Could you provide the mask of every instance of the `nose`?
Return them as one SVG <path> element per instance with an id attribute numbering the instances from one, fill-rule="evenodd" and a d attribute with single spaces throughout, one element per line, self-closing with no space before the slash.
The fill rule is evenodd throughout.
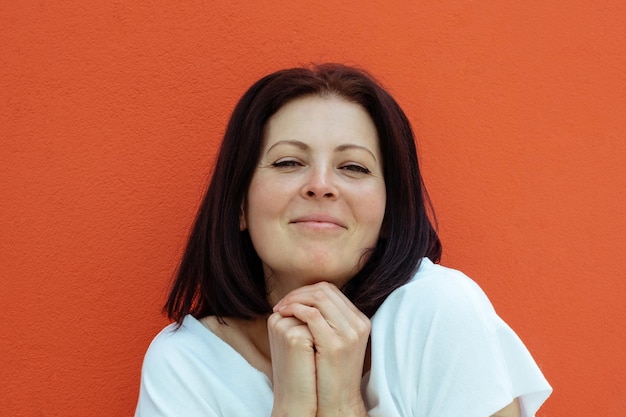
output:
<path id="1" fill-rule="evenodd" d="M 316 166 L 318 167 L 311 166 L 304 185 L 302 189 L 302 195 L 306 198 L 324 198 L 333 199 L 338 196 L 338 190 L 335 182 L 334 173 L 332 167 L 322 166 Z"/>

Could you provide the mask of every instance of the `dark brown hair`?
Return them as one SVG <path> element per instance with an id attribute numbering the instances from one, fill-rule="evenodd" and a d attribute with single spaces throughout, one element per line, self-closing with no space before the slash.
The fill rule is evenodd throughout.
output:
<path id="1" fill-rule="evenodd" d="M 412 129 L 406 116 L 394 99 L 370 75 L 359 69 L 339 64 L 323 64 L 307 68 L 297 68 L 282 70 L 266 76 L 254 84 L 243 96 L 235 107 L 223 139 L 212 178 L 199 210 L 164 310 L 168 317 L 180 323 L 185 315 L 251 318 L 271 313 L 261 261 L 253 248 L 248 232 L 240 230 L 240 211 L 261 151 L 264 127 L 268 119 L 287 102 L 306 95 L 335 95 L 360 105 L 369 113 L 377 129 L 382 156 L 386 191 L 386 208 L 381 237 L 363 267 L 342 290 L 360 310 L 371 317 L 380 305 L 392 291 L 407 282 L 417 269 L 423 256 L 437 263 L 441 255 L 441 243 L 429 217 L 432 211 L 419 168 Z"/>

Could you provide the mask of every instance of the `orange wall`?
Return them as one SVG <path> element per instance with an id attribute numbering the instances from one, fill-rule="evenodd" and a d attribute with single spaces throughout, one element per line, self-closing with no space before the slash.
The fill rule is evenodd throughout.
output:
<path id="1" fill-rule="evenodd" d="M 522 1 L 344 1 L 337 5 L 321 1 L 165 1 L 135 2 L 0 0 L 0 295 L 0 414 L 10 416 L 130 416 L 136 401 L 142 356 L 151 338 L 166 322 L 158 312 L 205 184 L 229 111 L 247 86 L 269 71 L 300 63 L 331 60 L 364 65 L 388 85 L 415 124 L 425 176 L 437 209 L 445 250 L 444 263 L 466 271 L 482 285 L 500 313 L 524 339 L 556 390 L 540 416 L 626 416 L 626 244 L 626 138 L 626 49 L 625 44 L 626 4 L 621 0 Z"/>

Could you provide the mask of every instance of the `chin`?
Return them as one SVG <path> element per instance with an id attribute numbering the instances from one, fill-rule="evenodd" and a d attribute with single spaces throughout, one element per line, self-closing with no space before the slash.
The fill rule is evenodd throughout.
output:
<path id="1" fill-rule="evenodd" d="M 319 265 L 310 268 L 294 269 L 281 272 L 273 271 L 266 275 L 266 280 L 269 293 L 269 300 L 273 305 L 288 293 L 298 288 L 322 282 L 328 282 L 341 289 L 355 274 L 345 271 L 340 272 L 338 271 L 320 270 Z"/>
<path id="2" fill-rule="evenodd" d="M 328 282 L 333 284 L 340 288 L 348 282 L 356 273 L 356 271 L 342 271 L 321 269 L 318 264 L 308 269 L 299 271 L 297 276 L 302 277 L 302 285 L 311 285 L 320 282 Z"/>

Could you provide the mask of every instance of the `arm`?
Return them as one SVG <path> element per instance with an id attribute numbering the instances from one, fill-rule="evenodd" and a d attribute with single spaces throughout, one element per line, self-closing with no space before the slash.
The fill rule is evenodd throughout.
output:
<path id="1" fill-rule="evenodd" d="M 490 417 L 521 417 L 520 407 L 519 404 L 519 400 L 516 398 L 514 401 Z"/>

